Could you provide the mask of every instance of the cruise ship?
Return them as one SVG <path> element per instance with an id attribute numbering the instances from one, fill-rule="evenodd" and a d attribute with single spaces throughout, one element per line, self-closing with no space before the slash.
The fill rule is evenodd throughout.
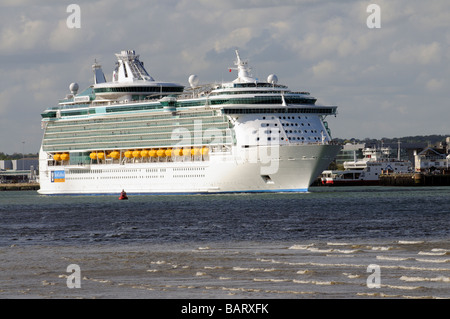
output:
<path id="1" fill-rule="evenodd" d="M 70 93 L 55 106 L 47 109 L 42 113 L 43 140 L 40 150 L 39 165 L 40 195 L 114 195 L 124 190 L 129 194 L 187 194 L 249 192 L 307 192 L 311 184 L 335 157 L 341 147 L 333 143 L 326 116 L 336 116 L 337 106 L 316 105 L 316 99 L 307 92 L 295 92 L 280 84 L 276 75 L 270 74 L 264 82 L 252 76 L 248 61 L 241 59 L 237 49 L 235 65 L 228 70 L 237 73 L 237 78 L 228 82 L 200 85 L 198 76 L 192 75 L 188 78 L 189 86 L 156 80 L 149 74 L 134 49 L 116 53 L 117 60 L 111 81 L 107 81 L 100 65 L 96 61 L 93 66 L 94 84 L 79 93 L 77 83 L 69 85 Z"/>

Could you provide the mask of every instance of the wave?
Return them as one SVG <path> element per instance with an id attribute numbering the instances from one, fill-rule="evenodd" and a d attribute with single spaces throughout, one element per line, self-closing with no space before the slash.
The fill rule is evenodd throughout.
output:
<path id="1" fill-rule="evenodd" d="M 401 276 L 399 279 L 403 281 L 412 282 L 444 282 L 449 283 L 450 281 L 450 277 L 447 277 L 441 276 L 433 278 L 425 277 L 417 277 Z"/>
<path id="2" fill-rule="evenodd" d="M 382 256 L 376 256 L 376 259 L 381 260 L 399 261 L 414 260 L 413 258 L 407 257 L 398 257 Z"/>
<path id="3" fill-rule="evenodd" d="M 308 245 L 293 245 L 288 248 L 288 249 L 297 250 L 306 250 L 314 245 L 312 244 Z"/>
<path id="4" fill-rule="evenodd" d="M 363 277 L 360 275 L 347 273 L 343 273 L 343 275 L 350 279 L 355 279 Z"/>
<path id="5" fill-rule="evenodd" d="M 303 284 L 326 285 L 332 285 L 343 284 L 345 283 L 333 281 L 325 281 L 307 280 L 299 280 L 295 279 L 291 281 L 294 283 Z"/>
<path id="6" fill-rule="evenodd" d="M 342 243 L 336 242 L 338 243 L 328 242 L 327 245 L 330 246 L 349 246 L 353 244 L 347 243 Z"/>
<path id="7" fill-rule="evenodd" d="M 450 259 L 428 259 L 416 258 L 416 261 L 422 262 L 435 263 L 445 263 L 450 262 Z"/>
<path id="8" fill-rule="evenodd" d="M 312 244 L 310 245 L 294 245 L 288 248 L 288 249 L 297 250 L 305 250 L 316 253 L 337 253 L 350 254 L 355 253 L 361 251 L 358 249 L 332 249 L 334 248 L 326 249 L 322 249 L 315 247 L 314 248 Z M 327 244 L 333 246 L 342 245 L 337 243 L 329 243 Z M 348 245 L 346 244 L 342 244 L 343 245 Z"/>
<path id="9" fill-rule="evenodd" d="M 243 271 L 258 272 L 258 271 L 265 272 L 272 272 L 277 270 L 273 268 L 268 269 L 266 268 L 256 268 L 238 267 L 233 267 L 232 269 L 236 271 Z"/>
<path id="10" fill-rule="evenodd" d="M 425 242 L 423 241 L 412 241 L 400 240 L 399 239 L 398 244 L 421 244 Z"/>
<path id="11" fill-rule="evenodd" d="M 434 251 L 428 252 L 420 251 L 419 250 L 418 255 L 437 256 L 444 256 L 449 254 L 449 252 L 445 250 L 441 250 L 443 251 Z"/>
<path id="12" fill-rule="evenodd" d="M 391 246 L 370 246 L 368 247 L 372 250 L 379 251 L 387 251 L 395 249 Z"/>

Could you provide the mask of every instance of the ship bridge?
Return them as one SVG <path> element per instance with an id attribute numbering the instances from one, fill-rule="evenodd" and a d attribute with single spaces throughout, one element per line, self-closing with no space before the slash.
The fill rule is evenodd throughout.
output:
<path id="1" fill-rule="evenodd" d="M 93 89 L 97 98 L 101 100 L 140 100 L 148 98 L 160 98 L 167 95 L 174 94 L 179 94 L 183 92 L 184 86 L 175 83 L 156 81 L 147 71 L 144 66 L 144 63 L 140 61 L 139 56 L 134 50 L 126 50 L 116 54 L 117 60 L 113 73 L 111 82 L 107 82 L 100 66 L 96 62 L 93 66 L 94 76 L 94 84 Z"/>

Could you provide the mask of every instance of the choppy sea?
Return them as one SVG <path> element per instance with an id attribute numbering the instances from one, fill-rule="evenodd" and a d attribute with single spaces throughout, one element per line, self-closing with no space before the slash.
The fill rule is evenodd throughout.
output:
<path id="1" fill-rule="evenodd" d="M 33 191 L 0 192 L 0 298 L 120 298 L 183 299 L 187 298 L 210 299 L 323 299 L 450 298 L 450 187 L 312 187 L 308 193 L 203 195 L 133 196 L 127 201 L 119 201 L 116 196 L 42 196 Z M 78 287 L 70 288 L 68 283 L 79 283 Z M 78 270 L 67 269 L 71 265 L 78 265 Z"/>

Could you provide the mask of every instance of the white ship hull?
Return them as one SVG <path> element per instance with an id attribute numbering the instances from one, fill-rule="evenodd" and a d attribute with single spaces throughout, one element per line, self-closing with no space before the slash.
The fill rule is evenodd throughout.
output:
<path id="1" fill-rule="evenodd" d="M 279 146 L 277 150 L 278 156 L 269 161 L 263 160 L 256 154 L 241 152 L 239 156 L 225 155 L 212 155 L 209 161 L 144 163 L 73 166 L 47 166 L 46 153 L 41 151 L 40 194 L 55 195 L 98 195 L 119 194 L 123 188 L 128 194 L 185 194 L 208 193 L 247 192 L 307 192 L 310 185 L 334 158 L 340 148 L 338 145 L 310 145 Z"/>
<path id="2" fill-rule="evenodd" d="M 336 106 L 315 105 L 317 99 L 306 92 L 293 92 L 287 86 L 278 84 L 276 74 L 269 75 L 266 83 L 251 76 L 247 62 L 242 60 L 236 50 L 238 78 L 228 83 L 199 85 L 196 75 L 189 76 L 190 91 L 180 84 L 156 81 L 147 73 L 133 49 L 116 54 L 117 61 L 111 82 L 107 82 L 99 64 L 93 64 L 94 84 L 79 94 L 76 83 L 70 85 L 70 94 L 55 107 L 49 107 L 41 114 L 44 133 L 40 156 L 40 193 L 48 195 L 117 194 L 124 190 L 129 194 L 175 194 L 245 192 L 306 192 L 313 181 L 334 159 L 341 147 L 333 144 L 325 117 L 336 114 Z"/>

